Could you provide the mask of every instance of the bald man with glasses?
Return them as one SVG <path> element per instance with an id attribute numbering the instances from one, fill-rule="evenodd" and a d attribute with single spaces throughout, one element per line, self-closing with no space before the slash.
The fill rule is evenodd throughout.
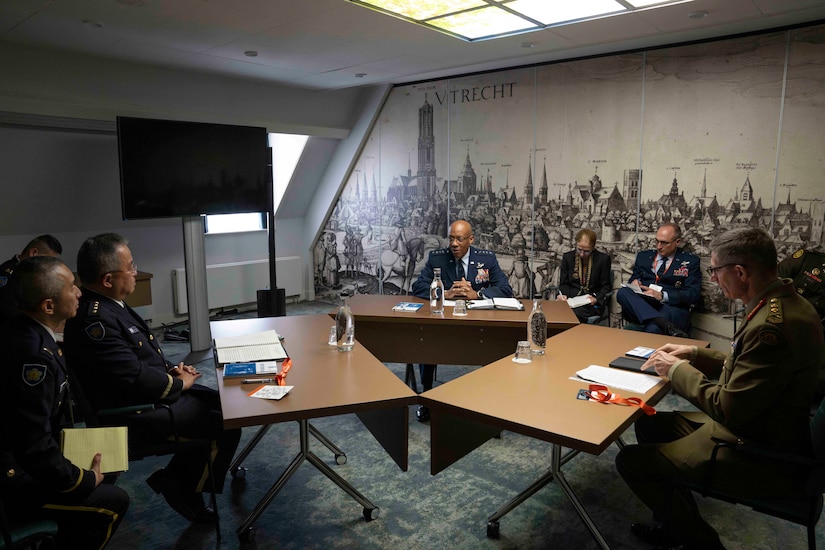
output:
<path id="1" fill-rule="evenodd" d="M 687 337 L 690 324 L 690 311 L 700 301 L 702 281 L 700 263 L 700 258 L 679 248 L 682 241 L 681 229 L 674 223 L 664 223 L 656 232 L 656 249 L 638 252 L 627 288 L 619 289 L 616 296 L 618 302 L 622 307 L 622 315 L 629 322 L 643 325 L 646 332 L 662 334 L 679 337 Z"/>

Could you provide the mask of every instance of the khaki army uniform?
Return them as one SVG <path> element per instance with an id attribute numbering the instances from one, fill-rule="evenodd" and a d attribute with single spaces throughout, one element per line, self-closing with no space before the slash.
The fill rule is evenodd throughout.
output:
<path id="1" fill-rule="evenodd" d="M 797 294 L 790 279 L 778 280 L 746 305 L 746 318 L 733 336 L 730 353 L 698 348 L 691 359 L 677 362 L 670 372 L 673 389 L 701 411 L 662 413 L 640 419 L 635 426 L 639 445 L 628 446 L 619 453 L 615 462 L 620 473 L 661 522 L 670 517 L 672 528 L 682 541 L 701 547 L 713 548 L 719 545 L 718 535 L 701 517 L 689 491 L 672 491 L 670 481 L 679 478 L 703 483 L 716 438 L 732 442 L 751 441 L 786 451 L 811 453 L 809 413 L 818 372 L 825 359 L 825 342 L 814 307 Z M 804 471 L 780 471 L 771 463 L 759 463 L 733 452 L 721 452 L 711 485 L 755 497 L 786 497 L 793 487 L 799 487 Z"/>

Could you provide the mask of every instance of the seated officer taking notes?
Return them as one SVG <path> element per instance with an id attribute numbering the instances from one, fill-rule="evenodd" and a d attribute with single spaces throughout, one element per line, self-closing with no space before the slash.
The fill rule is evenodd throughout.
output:
<path id="1" fill-rule="evenodd" d="M 727 298 L 743 300 L 746 315 L 733 336 L 729 353 L 685 345 L 667 344 L 652 354 L 642 368 L 654 367 L 659 375 L 670 379 L 674 391 L 689 401 L 699 411 L 658 413 L 640 418 L 635 425 L 638 444 L 625 446 L 616 456 L 616 468 L 637 496 L 652 510 L 654 518 L 663 525 L 632 524 L 631 531 L 649 544 L 702 549 L 723 548 L 717 533 L 701 516 L 691 491 L 671 484 L 683 479 L 747 497 L 762 498 L 782 498 L 801 485 L 806 469 L 777 468 L 776 463 L 725 450 L 719 452 L 712 478 L 706 475 L 716 441 L 751 442 L 780 451 L 812 455 L 809 413 L 819 369 L 825 357 L 825 345 L 818 315 L 812 305 L 796 293 L 790 279 L 778 279 L 776 251 L 772 238 L 763 230 L 749 227 L 731 230 L 712 240 L 709 274 Z"/>
<path id="2" fill-rule="evenodd" d="M 137 269 L 126 239 L 116 234 L 110 233 L 86 239 L 78 253 L 77 266 L 83 293 L 77 316 L 66 324 L 64 345 L 69 366 L 78 377 L 88 400 L 94 410 L 144 404 L 167 404 L 173 409 L 177 432 L 182 438 L 213 439 L 215 487 L 220 493 L 230 463 L 239 442 L 241 430 L 223 430 L 220 401 L 217 391 L 194 383 L 201 376 L 194 367 L 181 363 L 176 366 L 167 360 L 149 328 L 140 316 L 123 301 L 135 290 Z M 153 490 L 162 494 L 172 508 L 188 520 L 195 522 L 214 521 L 214 512 L 205 506 L 200 492 L 211 487 L 207 474 L 209 450 L 196 449 L 176 453 L 165 468 L 154 473 L 147 481 Z M 129 429 L 130 441 L 144 442 L 167 441 L 174 433 L 166 410 L 158 409 L 140 414 L 126 415 L 123 419 Z"/>
<path id="3" fill-rule="evenodd" d="M 446 300 L 503 297 L 512 297 L 513 293 L 507 278 L 501 271 L 494 252 L 473 247 L 474 239 L 471 224 L 463 220 L 457 220 L 450 226 L 449 237 L 449 248 L 431 251 L 424 267 L 412 287 L 412 294 L 418 297 L 428 299 L 430 295 L 430 286 L 434 277 L 433 268 L 440 268 L 445 291 L 444 295 Z M 421 364 L 420 373 L 423 392 L 432 388 L 435 365 Z M 429 410 L 421 405 L 417 412 L 417 417 L 420 422 L 429 421 Z"/>
<path id="4" fill-rule="evenodd" d="M 666 223 L 659 227 L 656 236 L 657 250 L 642 251 L 637 254 L 628 284 L 633 286 L 637 292 L 630 288 L 620 288 L 616 295 L 618 303 L 622 305 L 622 315 L 626 320 L 643 325 L 646 332 L 665 334 L 680 337 L 685 337 L 690 324 L 691 309 L 699 302 L 702 282 L 699 257 L 679 249 L 682 233 L 678 225 L 674 223 Z"/>
<path id="5" fill-rule="evenodd" d="M 100 471 L 101 453 L 96 454 L 89 464 L 75 465 L 62 455 L 60 442 L 61 430 L 72 427 L 70 379 L 62 351 L 55 340 L 55 331 L 77 313 L 80 291 L 74 284 L 74 274 L 60 259 L 47 256 L 35 256 L 22 260 L 16 267 L 18 305 L 22 311 L 6 324 L 0 335 L 0 347 L 3 351 L 3 367 L 0 371 L 0 494 L 6 514 L 12 522 L 48 517 L 58 523 L 57 547 L 63 549 L 101 549 L 107 544 L 122 520 L 129 504 L 129 494 L 105 480 Z"/>

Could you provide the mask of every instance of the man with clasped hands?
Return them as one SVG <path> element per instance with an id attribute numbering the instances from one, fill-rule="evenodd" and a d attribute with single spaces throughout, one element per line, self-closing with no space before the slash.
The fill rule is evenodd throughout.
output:
<path id="1" fill-rule="evenodd" d="M 655 367 L 656 373 L 671 380 L 673 389 L 700 410 L 696 412 L 668 412 L 640 418 L 635 425 L 638 445 L 628 445 L 617 454 L 616 467 L 635 494 L 652 510 L 656 521 L 667 522 L 666 527 L 640 524 L 631 525 L 631 531 L 649 544 L 693 548 L 712 549 L 723 548 L 716 531 L 701 517 L 690 490 L 671 486 L 671 480 L 685 479 L 757 498 L 785 497 L 808 474 L 802 469 L 781 471 L 772 461 L 759 461 L 728 449 L 720 451 L 712 479 L 706 480 L 707 467 L 717 438 L 728 442 L 749 441 L 781 451 L 812 454 L 809 413 L 819 369 L 825 358 L 825 345 L 819 317 L 811 304 L 797 294 L 790 279 L 778 279 L 775 243 L 765 231 L 755 228 L 738 228 L 716 237 L 711 243 L 709 275 L 729 299 L 741 299 L 745 305 L 745 318 L 734 334 L 729 353 L 670 343 L 656 350 L 641 368 Z"/>
<path id="2" fill-rule="evenodd" d="M 434 278 L 433 268 L 440 268 L 445 291 L 444 296 L 447 300 L 464 299 L 471 300 L 498 297 L 512 297 L 513 293 L 506 276 L 501 271 L 494 252 L 473 247 L 474 238 L 471 224 L 464 220 L 457 220 L 451 224 L 449 232 L 449 248 L 440 249 L 431 251 L 424 267 L 412 287 L 412 294 L 418 297 L 428 299 L 430 295 L 430 285 Z M 432 388 L 435 365 L 420 364 L 420 374 L 423 391 L 427 391 Z M 429 409 L 422 405 L 417 412 L 417 418 L 421 423 L 429 420 Z"/>
<path id="3" fill-rule="evenodd" d="M 69 366 L 78 377 L 89 401 L 95 410 L 145 404 L 168 404 L 174 413 L 175 427 L 181 438 L 212 439 L 212 449 L 189 449 L 175 453 L 166 467 L 155 472 L 147 481 L 154 491 L 162 494 L 172 508 L 189 521 L 203 523 L 214 521 L 215 512 L 204 504 L 202 491 L 209 487 L 207 469 L 210 452 L 213 456 L 213 470 L 217 492 L 221 492 L 227 471 L 241 436 L 241 429 L 224 430 L 218 391 L 195 383 L 201 375 L 193 366 L 181 363 L 174 365 L 167 360 L 147 324 L 124 300 L 135 290 L 137 269 L 126 239 L 114 233 L 105 233 L 88 239 L 81 245 L 77 261 L 78 273 L 83 284 L 83 293 L 77 317 L 67 322 L 64 338 L 64 345 Z M 174 432 L 167 410 L 156 410 L 126 415 L 123 420 L 129 428 L 129 438 L 142 443 L 167 442 Z"/>

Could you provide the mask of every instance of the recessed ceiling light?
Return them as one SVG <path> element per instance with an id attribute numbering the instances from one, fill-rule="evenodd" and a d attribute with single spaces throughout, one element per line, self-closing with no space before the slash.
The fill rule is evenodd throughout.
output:
<path id="1" fill-rule="evenodd" d="M 533 48 L 534 46 L 535 45 L 531 42 L 523 42 L 519 44 L 520 49 L 521 48 L 525 48 L 526 49 Z"/>
<path id="2" fill-rule="evenodd" d="M 248 50 L 244 52 L 244 55 L 248 57 L 257 57 L 259 53 L 260 52 L 252 50 Z"/>
<path id="3" fill-rule="evenodd" d="M 82 23 L 85 26 L 93 28 L 102 28 L 103 24 L 97 21 L 91 20 L 83 20 Z"/>
<path id="4" fill-rule="evenodd" d="M 367 76 L 367 73 L 356 73 L 354 76 L 357 78 L 363 78 Z"/>
<path id="5" fill-rule="evenodd" d="M 700 10 L 702 11 L 698 11 L 690 12 L 688 15 L 689 18 L 694 19 L 701 19 L 707 16 L 709 12 L 708 11 Z"/>

